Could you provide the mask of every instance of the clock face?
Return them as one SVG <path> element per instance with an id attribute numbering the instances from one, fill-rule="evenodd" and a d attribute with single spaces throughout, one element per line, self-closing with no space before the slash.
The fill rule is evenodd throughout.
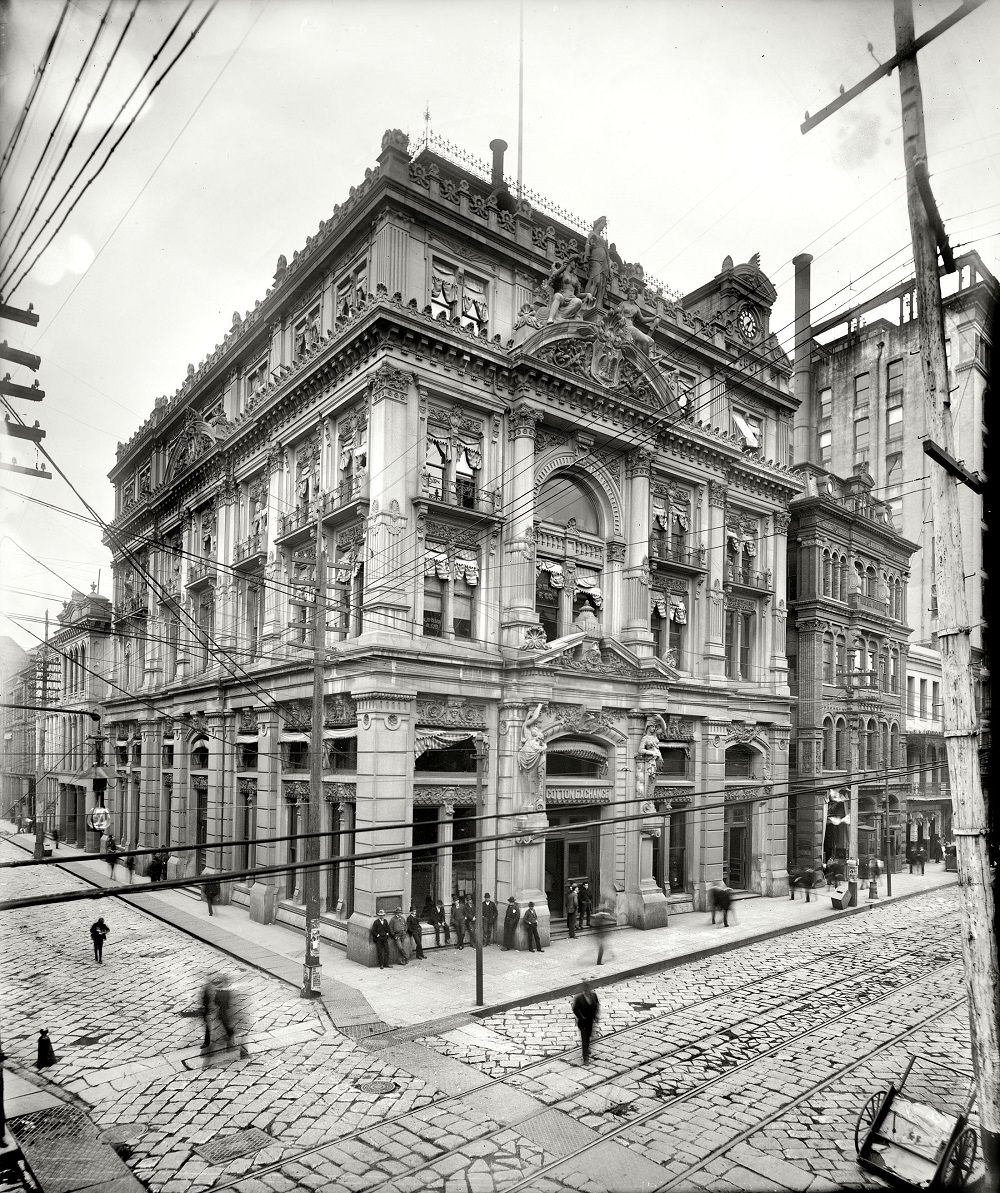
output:
<path id="1" fill-rule="evenodd" d="M 758 336 L 760 328 L 757 316 L 750 306 L 744 305 L 739 312 L 737 321 L 740 334 L 746 341 L 751 342 Z"/>

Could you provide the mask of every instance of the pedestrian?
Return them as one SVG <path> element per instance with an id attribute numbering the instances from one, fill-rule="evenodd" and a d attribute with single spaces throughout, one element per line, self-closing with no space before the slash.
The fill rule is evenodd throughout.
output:
<path id="1" fill-rule="evenodd" d="M 380 907 L 377 911 L 377 918 L 373 921 L 370 931 L 370 939 L 375 945 L 378 964 L 380 969 L 384 969 L 389 965 L 388 944 L 391 933 L 389 924 L 385 917 L 384 910 Z"/>
<path id="2" fill-rule="evenodd" d="M 722 912 L 722 926 L 729 926 L 729 914 L 731 903 L 731 890 L 721 881 L 717 886 L 710 889 L 709 894 L 711 905 L 711 924 L 716 924 L 716 912 Z"/>
<path id="3" fill-rule="evenodd" d="M 582 1058 L 584 1064 L 589 1063 L 590 1046 L 594 1026 L 600 1011 L 600 1001 L 589 980 L 584 980 L 581 990 L 573 1000 L 572 1009 L 576 1019 L 581 1038 Z"/>
<path id="4" fill-rule="evenodd" d="M 435 936 L 435 945 L 439 948 L 441 941 L 441 935 L 443 931 L 445 944 L 450 945 L 450 932 L 447 913 L 442 900 L 438 899 L 434 905 L 431 920 Z"/>
<path id="5" fill-rule="evenodd" d="M 578 918 L 577 922 L 580 927 L 591 927 L 591 920 L 593 903 L 591 895 L 589 891 L 588 883 L 584 880 L 578 889 Z"/>
<path id="6" fill-rule="evenodd" d="M 486 892 L 484 896 L 482 907 L 482 920 L 483 942 L 484 947 L 491 945 L 495 942 L 496 927 L 498 916 L 497 905 L 492 901 L 490 893 Z"/>
<path id="7" fill-rule="evenodd" d="M 109 873 L 112 880 L 114 879 L 116 866 L 118 859 L 118 849 L 113 837 L 109 837 L 106 852 L 106 857 L 109 867 Z"/>
<path id="8" fill-rule="evenodd" d="M 578 905 L 578 901 L 577 890 L 575 884 L 570 884 L 566 902 L 567 916 L 567 925 L 568 935 L 571 939 L 575 938 L 576 932 L 576 921 Z"/>
<path id="9" fill-rule="evenodd" d="M 208 908 L 208 913 L 210 917 L 214 915 L 214 905 L 220 896 L 221 892 L 221 888 L 218 880 L 213 877 L 206 882 L 203 887 L 204 895 Z"/>
<path id="10" fill-rule="evenodd" d="M 54 850 L 58 850 L 59 842 L 59 829 L 55 826 L 51 832 Z"/>
<path id="11" fill-rule="evenodd" d="M 543 952 L 537 926 L 538 922 L 538 918 L 533 901 L 529 901 L 528 907 L 524 914 L 523 920 L 528 936 L 528 951 L 533 953 L 536 949 L 539 953 Z"/>
<path id="12" fill-rule="evenodd" d="M 514 896 L 510 896 L 505 914 L 502 951 L 510 951 L 516 949 L 516 931 L 520 918 L 520 912 L 517 906 Z"/>
<path id="13" fill-rule="evenodd" d="M 91 926 L 90 933 L 93 944 L 96 963 L 102 963 L 104 942 L 109 933 L 109 929 L 102 916 Z"/>
<path id="14" fill-rule="evenodd" d="M 463 912 L 465 927 L 465 931 L 470 943 L 471 947 L 476 948 L 477 939 L 476 916 L 475 905 L 471 896 L 467 894 L 464 901 L 463 908 Z"/>
<path id="15" fill-rule="evenodd" d="M 941 843 L 939 838 L 934 838 L 931 849 L 931 860 L 939 864 L 943 859 L 943 853 Z"/>
<path id="16" fill-rule="evenodd" d="M 402 914 L 401 906 L 396 908 L 394 913 L 389 923 L 391 935 L 400 964 L 406 965 L 408 961 L 405 945 L 406 927 L 406 921 Z"/>
<path id="17" fill-rule="evenodd" d="M 203 1043 L 202 1048 L 207 1050 L 211 1045 L 211 1020 L 215 1007 L 215 987 L 213 981 L 210 977 L 205 983 L 202 990 L 200 1002 L 201 1015 L 203 1019 L 204 1027 Z"/>
<path id="18" fill-rule="evenodd" d="M 234 993 L 230 985 L 228 976 L 220 973 L 215 980 L 215 1008 L 220 1025 L 225 1032 L 227 1047 L 232 1048 L 235 1042 L 235 1026 L 236 1010 Z"/>
<path id="19" fill-rule="evenodd" d="M 598 911 L 593 916 L 593 926 L 597 940 L 597 947 L 596 965 L 602 965 L 606 947 L 610 958 L 610 949 L 607 944 L 608 935 L 610 930 L 611 918 L 605 911 Z"/>
<path id="20" fill-rule="evenodd" d="M 927 850 L 921 845 L 917 853 L 917 858 L 920 868 L 920 873 L 922 876 L 925 872 L 925 865 L 927 858 Z"/>
<path id="21" fill-rule="evenodd" d="M 135 857 L 133 853 L 129 852 L 125 854 L 125 864 L 128 874 L 128 881 L 131 886 L 133 880 L 136 863 Z"/>
<path id="22" fill-rule="evenodd" d="M 47 1029 L 41 1029 L 37 1045 L 37 1051 L 36 1068 L 40 1068 L 50 1066 L 56 1063 L 57 1059 Z"/>
<path id="23" fill-rule="evenodd" d="M 415 954 L 418 959 L 424 959 L 424 954 L 422 944 L 422 928 L 420 919 L 416 914 L 416 910 L 415 905 L 411 905 L 408 916 L 406 920 L 406 931 L 414 945 Z"/>
<path id="24" fill-rule="evenodd" d="M 457 892 L 453 893 L 450 918 L 451 924 L 455 931 L 456 937 L 456 949 L 464 950 L 465 928 L 464 905 Z"/>

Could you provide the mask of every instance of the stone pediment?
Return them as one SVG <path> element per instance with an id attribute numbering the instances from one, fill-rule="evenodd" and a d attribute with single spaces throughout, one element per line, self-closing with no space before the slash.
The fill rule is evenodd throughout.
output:
<path id="1" fill-rule="evenodd" d="M 632 340 L 632 325 L 613 310 L 596 320 L 574 319 L 546 324 L 524 341 L 514 353 L 514 359 L 531 359 L 544 366 L 552 366 L 578 376 L 582 382 L 592 387 L 596 385 L 655 411 L 666 411 L 679 417 L 684 413 L 675 393 L 676 380 L 658 367 L 657 362 Z"/>

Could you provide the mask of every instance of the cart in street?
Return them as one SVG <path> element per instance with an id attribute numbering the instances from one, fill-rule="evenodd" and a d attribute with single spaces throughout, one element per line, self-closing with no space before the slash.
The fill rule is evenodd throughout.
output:
<path id="1" fill-rule="evenodd" d="M 972 1185 L 976 1168 L 978 1141 L 976 1128 L 968 1123 L 976 1088 L 970 1076 L 936 1062 L 911 1057 L 898 1084 L 891 1082 L 885 1090 L 874 1093 L 862 1107 L 855 1126 L 855 1142 L 859 1165 L 898 1188 L 931 1192 L 967 1189 Z M 928 1104 L 926 1094 L 934 1095 L 938 1105 Z M 925 1072 L 915 1071 L 915 1066 L 922 1066 Z M 950 1099 L 951 1107 L 940 1105 Z M 960 1084 L 955 1080 L 959 1076 L 965 1080 Z"/>

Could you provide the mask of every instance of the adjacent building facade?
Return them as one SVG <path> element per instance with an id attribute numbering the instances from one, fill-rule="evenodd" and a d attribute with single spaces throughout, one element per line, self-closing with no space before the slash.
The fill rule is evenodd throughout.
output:
<path id="1" fill-rule="evenodd" d="M 303 922 L 303 829 L 309 818 L 321 827 L 323 933 L 363 964 L 375 961 L 367 934 L 375 910 L 473 890 L 476 832 L 485 833 L 484 886 L 499 900 L 535 901 L 545 937 L 550 916 L 563 916 L 567 883 L 587 878 L 598 902 L 640 928 L 664 924 L 670 907 L 704 906 L 710 884 L 787 895 L 787 780 L 790 721 L 786 644 L 785 551 L 790 502 L 803 488 L 788 468 L 793 408 L 789 363 L 767 325 L 775 293 L 756 260 L 723 268 L 692 295 L 671 297 L 607 244 L 603 218 L 589 228 L 508 193 L 496 141 L 493 171 L 388 130 L 376 166 L 290 262 L 280 258 L 272 286 L 204 361 L 119 450 L 114 470 L 114 666 L 106 712 L 114 781 L 106 797 L 122 845 L 169 848 L 171 875 L 283 867 L 283 873 L 230 882 L 227 894 L 257 918 Z M 308 816 L 316 590 L 323 610 L 322 807 Z M 487 757 L 477 786 L 477 751 Z"/>
<path id="2" fill-rule="evenodd" d="M 903 580 L 905 621 L 912 631 L 893 698 L 904 696 L 905 723 L 900 727 L 905 749 L 900 756 L 900 816 L 906 843 L 931 848 L 935 841 L 951 837 L 951 803 L 943 735 L 940 656 L 936 644 L 938 627 L 934 561 L 934 525 L 927 477 L 932 466 L 921 447 L 927 431 L 914 280 L 910 279 L 829 320 L 810 324 L 808 302 L 796 304 L 802 327 L 808 326 L 809 339 L 796 354 L 796 396 L 800 398 L 795 445 L 795 464 L 812 463 L 835 477 L 870 476 L 873 508 L 887 508 L 892 525 L 913 552 L 906 568 L 892 551 L 877 571 Z M 983 472 L 985 445 L 984 412 L 989 393 L 990 319 L 998 297 L 997 283 L 974 251 L 958 258 L 955 274 L 941 275 L 955 452 L 970 472 Z M 983 639 L 984 597 L 986 574 L 983 497 L 958 485 L 968 607 L 983 744 L 988 744 L 990 680 Z M 800 280 L 809 261 L 799 258 Z"/>

